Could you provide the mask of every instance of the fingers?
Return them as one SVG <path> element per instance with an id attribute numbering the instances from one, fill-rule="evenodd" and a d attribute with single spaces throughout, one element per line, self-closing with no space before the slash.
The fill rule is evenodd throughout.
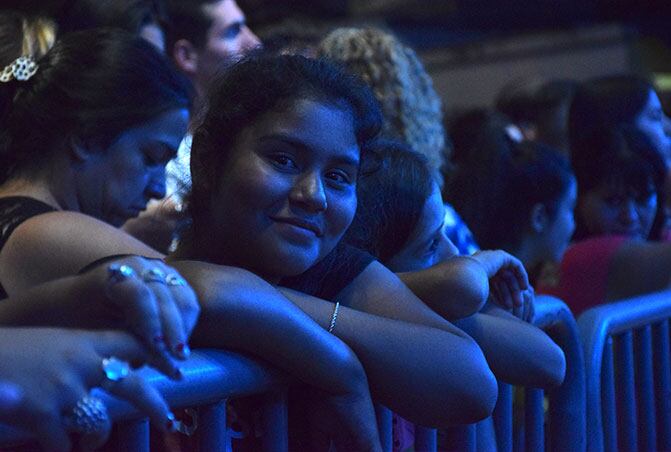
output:
<path id="1" fill-rule="evenodd" d="M 122 310 L 130 327 L 143 341 L 156 357 L 151 361 L 157 364 L 158 368 L 171 378 L 180 378 L 180 370 L 172 358 L 185 359 L 189 356 L 188 335 L 195 325 L 199 310 L 197 300 L 193 291 L 181 276 L 161 262 L 136 257 L 124 260 L 126 266 L 132 265 L 132 274 L 123 278 L 112 278 L 107 292 L 108 298 Z M 119 261 L 115 265 L 119 266 Z"/>
<path id="2" fill-rule="evenodd" d="M 158 267 L 154 267 L 148 271 L 160 271 L 161 275 L 154 280 L 150 279 L 145 280 L 147 285 L 151 287 L 155 297 L 156 297 L 164 342 L 169 352 L 174 356 L 181 359 L 185 358 L 182 354 L 181 350 L 186 346 L 187 340 L 181 314 L 175 303 L 172 291 L 166 284 L 166 275 L 164 271 Z"/>
<path id="3" fill-rule="evenodd" d="M 166 402 L 158 391 L 137 373 L 134 372 L 121 381 L 105 383 L 105 390 L 118 397 L 127 400 L 147 416 L 156 427 L 162 431 L 166 432 L 175 430 L 175 423 L 174 416 Z"/>

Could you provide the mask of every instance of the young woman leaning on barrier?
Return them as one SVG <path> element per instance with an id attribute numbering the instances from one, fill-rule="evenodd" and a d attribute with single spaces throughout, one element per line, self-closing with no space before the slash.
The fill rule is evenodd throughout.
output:
<path id="1" fill-rule="evenodd" d="M 339 242 L 354 217 L 357 201 L 356 188 L 365 146 L 379 128 L 379 113 L 370 91 L 354 79 L 326 63 L 295 56 L 251 58 L 236 65 L 210 90 L 208 110 L 195 128 L 192 152 L 193 189 L 190 206 L 194 227 L 171 261 L 193 283 L 204 311 L 194 338 L 201 345 L 220 343 L 253 350 L 260 356 L 282 358 L 283 366 L 299 377 L 346 385 L 369 387 L 373 398 L 416 422 L 437 426 L 473 421 L 488 415 L 495 400 L 495 382 L 478 347 L 471 338 L 431 311 L 389 271 L 372 257 Z M 321 325 L 343 341 L 342 355 L 329 366 L 350 367 L 345 374 L 318 368 L 317 355 L 307 354 L 306 343 L 293 333 L 296 324 L 281 312 L 289 313 L 303 324 Z M 336 422 L 347 427 L 329 431 L 329 423 L 320 426 L 332 434 L 352 432 L 360 445 L 373 431 L 370 401 L 350 406 L 333 394 L 323 399 Z M 284 284 L 303 289 L 309 293 L 275 288 Z M 241 335 L 239 324 L 258 332 Z M 316 266 L 321 271 L 300 275 Z M 247 302 L 234 295 L 237 288 Z M 353 417 L 352 410 L 368 410 Z M 287 298 L 296 305 L 287 307 Z"/>

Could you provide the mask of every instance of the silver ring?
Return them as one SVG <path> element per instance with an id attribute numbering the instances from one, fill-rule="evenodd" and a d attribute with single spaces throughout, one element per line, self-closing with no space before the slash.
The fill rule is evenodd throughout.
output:
<path id="1" fill-rule="evenodd" d="M 110 384 L 122 381 L 130 374 L 130 366 L 128 363 L 113 356 L 102 359 L 102 369 L 105 379 L 103 382 L 103 387 Z"/>
<path id="2" fill-rule="evenodd" d="M 105 405 L 99 398 L 87 395 L 78 400 L 70 415 L 66 416 L 66 422 L 71 430 L 84 434 L 100 433 L 111 430 L 111 422 Z"/>
<path id="3" fill-rule="evenodd" d="M 154 267 L 143 272 L 141 276 L 144 281 L 148 283 L 155 282 L 163 284 L 166 284 L 166 276 L 164 272 L 160 268 Z"/>
<path id="4" fill-rule="evenodd" d="M 173 273 L 171 274 L 170 274 L 166 277 L 165 281 L 168 286 L 185 286 L 187 285 L 187 281 L 183 278 L 177 274 Z"/>
<path id="5" fill-rule="evenodd" d="M 110 284 L 114 284 L 125 280 L 135 275 L 135 270 L 131 267 L 127 265 L 120 265 L 115 263 L 108 266 L 108 276 Z"/>

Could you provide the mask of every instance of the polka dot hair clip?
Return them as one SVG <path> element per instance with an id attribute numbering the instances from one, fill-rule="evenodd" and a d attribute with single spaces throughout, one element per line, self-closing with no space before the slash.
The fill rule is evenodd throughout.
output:
<path id="1" fill-rule="evenodd" d="M 29 79 L 37 72 L 38 66 L 32 58 L 28 56 L 21 56 L 5 67 L 0 74 L 0 82 L 8 82 L 14 79 L 21 81 L 25 81 Z"/>

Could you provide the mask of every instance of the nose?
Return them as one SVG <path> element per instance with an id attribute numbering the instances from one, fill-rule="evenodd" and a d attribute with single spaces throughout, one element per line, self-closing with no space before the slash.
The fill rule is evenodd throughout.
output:
<path id="1" fill-rule="evenodd" d="M 318 212 L 325 211 L 327 207 L 327 200 L 324 185 L 319 174 L 313 173 L 309 173 L 297 178 L 290 192 L 290 201 L 293 203 L 310 212 Z"/>
<path id="2" fill-rule="evenodd" d="M 243 41 L 242 45 L 243 53 L 246 53 L 258 47 L 261 47 L 261 42 L 259 38 L 255 35 L 249 27 L 245 26 L 243 30 Z"/>
<path id="3" fill-rule="evenodd" d="M 619 212 L 619 216 L 618 218 L 621 224 L 627 227 L 631 227 L 633 225 L 638 222 L 639 218 L 638 210 L 636 204 L 634 200 L 628 199 L 622 206 Z"/>
<path id="4" fill-rule="evenodd" d="M 157 171 L 150 179 L 145 192 L 148 198 L 153 199 L 163 199 L 166 195 L 166 182 L 165 169 L 162 168 L 161 171 Z"/>
<path id="5" fill-rule="evenodd" d="M 444 232 L 441 235 L 441 241 L 438 256 L 438 261 L 436 262 L 441 262 L 460 254 L 459 250 Z"/>

